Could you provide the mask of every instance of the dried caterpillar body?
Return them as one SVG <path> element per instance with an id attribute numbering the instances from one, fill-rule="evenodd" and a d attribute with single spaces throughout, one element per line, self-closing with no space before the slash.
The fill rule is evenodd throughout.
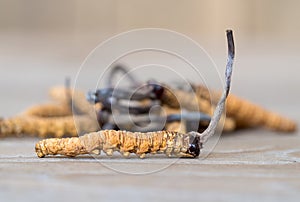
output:
<path id="1" fill-rule="evenodd" d="M 147 153 L 163 153 L 170 157 L 174 156 L 177 157 L 187 157 L 194 158 L 199 156 L 201 147 L 200 141 L 200 137 L 192 134 L 184 134 L 176 132 L 165 131 L 151 132 L 146 133 L 109 130 L 90 133 L 80 137 L 66 138 L 61 139 L 57 138 L 54 138 L 43 140 L 37 143 L 35 148 L 38 157 L 43 157 L 47 155 L 56 155 L 58 154 L 73 157 L 82 154 L 87 154 L 91 153 L 100 154 L 101 150 L 110 156 L 115 151 L 120 152 L 123 156 L 128 157 L 130 153 L 134 153 L 141 158 L 144 158 Z"/>
<path id="2" fill-rule="evenodd" d="M 3 137 L 15 135 L 16 136 L 20 136 L 26 134 L 32 136 L 43 137 L 41 138 L 50 137 L 58 137 L 71 136 L 69 137 L 79 136 L 77 131 L 90 132 L 99 130 L 98 124 L 94 121 L 88 116 L 83 115 L 81 116 L 77 116 L 75 120 L 73 116 L 57 117 L 46 117 L 24 116 L 15 117 L 13 118 L 0 120 L 0 136 Z M 76 120 L 76 126 L 74 125 Z"/>
<path id="3" fill-rule="evenodd" d="M 262 126 L 268 128 L 272 130 L 286 132 L 292 132 L 296 130 L 296 124 L 295 122 L 280 115 L 269 111 L 263 108 L 248 101 L 242 99 L 232 94 L 227 97 L 226 111 L 226 115 L 234 119 L 238 128 L 253 127 Z M 194 86 L 195 91 L 198 96 L 204 99 L 210 99 L 209 90 L 203 86 L 199 85 L 200 86 Z M 219 99 L 221 93 L 212 92 L 212 98 L 213 102 Z"/>
<path id="4" fill-rule="evenodd" d="M 18 136 L 27 135 L 41 137 L 61 137 L 65 135 L 76 136 L 77 134 L 73 118 L 72 116 L 64 117 L 46 118 L 31 116 L 20 116 L 0 121 L 0 132 L 1 136 L 10 136 L 14 135 Z"/>
<path id="5" fill-rule="evenodd" d="M 99 126 L 96 120 L 96 111 L 101 109 L 101 104 L 93 105 L 89 104 L 85 99 L 85 96 L 79 91 L 74 92 L 76 100 L 75 107 L 80 111 L 79 115 L 73 116 L 72 109 L 72 97 L 67 98 L 66 87 L 59 87 L 50 90 L 55 96 L 57 103 L 53 103 L 33 106 L 26 110 L 22 115 L 6 119 L 0 119 L 0 137 L 29 135 L 30 136 L 35 136 L 43 138 L 48 137 L 71 137 L 78 136 L 78 133 L 87 132 L 91 132 L 99 130 Z"/>
<path id="6" fill-rule="evenodd" d="M 259 106 L 251 103 L 247 101 L 241 99 L 235 96 L 231 95 L 232 96 L 228 96 L 228 103 L 227 105 L 228 115 L 236 118 L 238 124 L 242 126 L 263 126 L 272 130 L 279 131 L 288 132 L 292 132 L 296 130 L 296 124 L 295 122 L 280 115 L 266 110 Z"/>

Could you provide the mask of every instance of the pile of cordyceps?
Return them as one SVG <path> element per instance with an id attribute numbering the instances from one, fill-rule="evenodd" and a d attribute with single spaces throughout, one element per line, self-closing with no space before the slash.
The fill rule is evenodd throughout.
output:
<path id="1" fill-rule="evenodd" d="M 126 74 L 128 69 L 121 65 L 116 65 L 111 69 L 106 88 L 99 89 L 95 92 L 89 92 L 87 97 L 84 92 L 76 90 L 72 90 L 68 87 L 55 87 L 48 91 L 53 102 L 47 104 L 34 106 L 28 109 L 20 115 L 12 118 L 4 119 L 0 120 L 0 133 L 2 137 L 7 136 L 21 136 L 26 135 L 42 137 L 68 137 L 77 136 L 83 133 L 96 131 L 101 129 L 124 130 L 135 132 L 144 132 L 164 130 L 175 131 L 185 133 L 189 131 L 196 131 L 200 132 L 204 131 L 207 127 L 215 107 L 221 95 L 221 92 L 209 89 L 199 84 L 192 84 L 192 89 L 188 90 L 176 89 L 164 84 L 153 81 L 142 83 L 138 81 L 132 76 L 128 76 L 131 83 L 131 88 L 122 89 L 114 87 L 110 82 L 118 72 Z M 257 105 L 230 94 L 227 99 L 226 107 L 226 111 L 223 115 L 223 132 L 233 132 L 237 130 L 242 129 L 262 127 L 276 131 L 283 132 L 292 132 L 296 130 L 296 123 L 275 113 L 268 111 Z"/>
<path id="2" fill-rule="evenodd" d="M 148 153 L 163 153 L 168 156 L 187 157 L 197 157 L 204 144 L 215 132 L 218 125 L 223 125 L 222 129 L 226 132 L 233 132 L 239 129 L 262 127 L 276 131 L 285 132 L 292 132 L 296 130 L 295 122 L 239 98 L 229 93 L 233 63 L 235 52 L 232 30 L 227 30 L 228 56 L 225 74 L 225 87 L 223 92 L 215 91 L 198 84 L 191 84 L 191 89 L 187 90 L 176 88 L 154 81 L 142 82 L 137 80 L 129 74 L 127 69 L 121 65 L 117 65 L 112 68 L 108 76 L 105 88 L 99 89 L 94 92 L 89 92 L 87 98 L 83 92 L 72 90 L 68 81 L 65 87 L 58 87 L 50 89 L 50 95 L 53 101 L 48 104 L 35 106 L 28 109 L 20 115 L 12 118 L 0 120 L 0 133 L 1 137 L 14 135 L 19 136 L 27 134 L 32 136 L 45 137 L 54 137 L 56 138 L 42 140 L 35 145 L 36 152 L 39 157 L 59 154 L 69 156 L 75 156 L 81 154 L 94 153 L 99 154 L 102 149 L 109 156 L 115 151 L 119 151 L 122 155 L 128 157 L 131 152 L 142 158 Z M 116 75 L 121 72 L 129 78 L 129 87 L 119 88 L 112 83 Z M 225 113 L 223 113 L 226 101 Z"/>

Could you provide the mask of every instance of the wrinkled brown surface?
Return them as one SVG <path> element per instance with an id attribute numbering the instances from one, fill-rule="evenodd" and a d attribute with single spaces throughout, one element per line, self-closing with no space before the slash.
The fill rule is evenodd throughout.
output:
<path id="1" fill-rule="evenodd" d="M 126 157 L 128 157 L 129 153 L 134 153 L 143 159 L 147 153 L 158 153 L 156 152 L 164 153 L 168 156 L 189 157 L 193 157 L 193 156 L 185 153 L 189 147 L 189 135 L 187 135 L 175 132 L 163 131 L 151 132 L 145 133 L 108 130 L 103 130 L 103 131 L 88 133 L 80 137 L 64 138 L 51 138 L 42 140 L 36 143 L 35 150 L 38 157 L 44 157 L 48 155 L 61 155 L 71 157 L 77 156 L 81 154 L 100 153 L 100 151 L 104 151 L 107 155 L 111 156 L 114 151 L 118 151 Z"/>

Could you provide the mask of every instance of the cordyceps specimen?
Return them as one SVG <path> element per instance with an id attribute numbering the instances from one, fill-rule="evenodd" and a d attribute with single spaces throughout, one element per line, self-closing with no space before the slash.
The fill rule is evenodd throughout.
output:
<path id="1" fill-rule="evenodd" d="M 71 137 L 78 136 L 78 132 L 90 132 L 99 130 L 98 122 L 93 118 L 92 114 L 95 110 L 93 105 L 86 101 L 84 94 L 80 91 L 73 91 L 68 87 L 55 87 L 50 90 L 50 97 L 57 102 L 53 103 L 33 106 L 28 109 L 21 115 L 14 117 L 0 120 L 0 137 L 15 136 L 22 136 L 24 135 L 42 137 L 42 138 L 49 137 Z M 72 111 L 72 104 L 74 110 Z"/>
<path id="2" fill-rule="evenodd" d="M 75 121 L 73 116 L 59 117 L 47 117 L 25 116 L 20 116 L 8 119 L 0 120 L 0 137 L 15 136 L 24 136 L 22 135 L 41 137 L 41 138 L 50 137 L 71 137 L 78 136 L 78 131 L 82 131 L 87 132 L 92 131 L 96 131 L 100 128 L 96 125 L 90 117 L 85 115 L 80 115 L 82 116 L 77 116 Z M 76 120 L 76 125 L 74 124 Z"/>
<path id="3" fill-rule="evenodd" d="M 185 134 L 177 132 L 167 131 L 148 132 L 146 133 L 109 130 L 104 130 L 86 134 L 80 137 L 66 138 L 55 138 L 42 140 L 37 143 L 35 148 L 38 157 L 43 157 L 47 155 L 57 155 L 57 154 L 69 156 L 73 156 L 92 153 L 99 154 L 102 149 L 107 155 L 112 155 L 114 151 L 118 151 L 126 157 L 131 153 L 134 153 L 143 159 L 147 153 L 164 153 L 169 157 L 173 156 L 180 157 L 188 157 L 195 158 L 199 155 L 204 143 L 215 133 L 218 123 L 221 117 L 230 88 L 232 69 L 234 54 L 234 44 L 232 30 L 227 30 L 228 52 L 228 59 L 225 74 L 226 83 L 224 91 L 218 103 L 213 116 L 207 128 L 202 134 L 194 131 Z"/>
<path id="4" fill-rule="evenodd" d="M 291 120 L 273 112 L 267 110 L 259 106 L 248 101 L 231 94 L 227 97 L 226 111 L 225 126 L 224 124 L 225 131 L 232 131 L 236 129 L 250 128 L 259 127 L 264 127 L 275 131 L 284 132 L 294 132 L 297 128 L 295 122 Z M 193 90 L 196 94 L 180 90 L 169 91 L 167 87 L 162 95 L 161 99 L 163 103 L 173 108 L 178 108 L 182 107 L 186 109 L 191 111 L 200 110 L 207 114 L 211 114 L 216 103 L 220 96 L 220 92 L 213 91 L 201 85 L 193 85 Z"/>
<path id="5" fill-rule="evenodd" d="M 227 117 L 232 118 L 236 123 L 236 128 L 241 128 L 264 127 L 275 131 L 286 132 L 294 132 L 296 129 L 296 123 L 293 121 L 278 114 L 269 111 L 259 106 L 248 101 L 231 94 L 227 97 L 226 112 Z M 212 91 L 209 91 L 206 87 L 199 85 L 193 86 L 193 87 L 197 96 L 204 100 L 212 100 L 212 103 L 215 103 L 220 96 L 220 93 Z"/>

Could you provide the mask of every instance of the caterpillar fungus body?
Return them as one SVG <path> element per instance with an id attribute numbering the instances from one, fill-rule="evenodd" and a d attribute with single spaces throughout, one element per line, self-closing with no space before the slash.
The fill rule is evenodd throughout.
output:
<path id="1" fill-rule="evenodd" d="M 243 99 L 232 94 L 227 97 L 226 111 L 226 115 L 227 115 L 226 119 L 230 118 L 236 121 L 236 128 L 244 128 L 259 127 L 261 126 L 275 131 L 284 132 L 292 132 L 296 131 L 297 127 L 295 122 L 279 114 L 270 111 L 260 106 Z M 221 93 L 209 91 L 206 87 L 199 85 L 192 86 L 196 93 L 197 97 L 201 97 L 204 101 L 205 100 L 209 101 L 211 99 L 210 92 L 212 92 L 212 102 L 216 102 Z"/>
<path id="2" fill-rule="evenodd" d="M 185 134 L 172 131 L 162 131 L 143 133 L 139 132 L 135 132 L 108 130 L 104 130 L 96 132 L 88 133 L 80 137 L 66 138 L 54 138 L 42 140 L 36 144 L 35 149 L 38 157 L 44 157 L 47 155 L 58 155 L 73 156 L 90 153 L 100 154 L 101 149 L 108 155 L 112 155 L 114 151 L 119 151 L 125 156 L 129 156 L 130 153 L 134 153 L 143 158 L 148 153 L 164 153 L 168 156 L 189 157 L 194 158 L 198 156 L 203 145 L 215 132 L 220 119 L 222 115 L 230 88 L 232 69 L 235 51 L 234 46 L 233 35 L 231 30 L 227 30 L 228 56 L 225 74 L 225 87 L 222 95 L 218 103 L 212 118 L 207 128 L 202 134 L 194 131 Z"/>
<path id="3" fill-rule="evenodd" d="M 67 156 L 73 156 L 92 153 L 99 154 L 101 150 L 110 156 L 114 151 L 118 151 L 124 155 L 122 156 L 128 157 L 130 153 L 134 153 L 143 159 L 147 153 L 164 153 L 169 157 L 173 156 L 180 157 L 197 157 L 199 154 L 202 147 L 200 141 L 200 137 L 192 133 L 184 134 L 177 132 L 168 131 L 148 132 L 147 133 L 122 131 L 108 130 L 103 130 L 97 132 L 89 133 L 81 137 L 65 138 L 54 138 L 42 140 L 36 144 L 36 152 L 39 157 L 43 157 L 46 155 L 54 155 L 59 154 Z"/>

